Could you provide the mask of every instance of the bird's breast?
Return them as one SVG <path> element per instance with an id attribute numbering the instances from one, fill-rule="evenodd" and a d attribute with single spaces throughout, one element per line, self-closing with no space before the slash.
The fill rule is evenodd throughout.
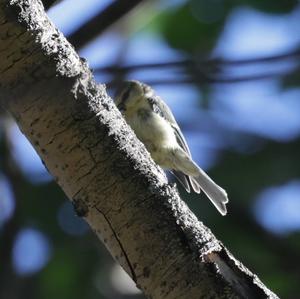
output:
<path id="1" fill-rule="evenodd" d="M 155 154 L 155 152 L 159 151 L 164 148 L 175 147 L 177 143 L 175 135 L 173 130 L 169 123 L 163 118 L 159 115 L 151 111 L 143 109 L 140 109 L 135 115 L 126 120 L 128 123 L 135 132 L 137 136 L 145 145 L 148 150 L 151 154 Z"/>

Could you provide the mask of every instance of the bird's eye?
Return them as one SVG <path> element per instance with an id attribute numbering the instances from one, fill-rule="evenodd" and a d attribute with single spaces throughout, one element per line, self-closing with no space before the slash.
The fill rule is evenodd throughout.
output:
<path id="1" fill-rule="evenodd" d="M 123 104 L 128 100 L 130 93 L 131 89 L 129 87 L 124 93 L 121 98 L 121 103 L 123 103 Z"/>

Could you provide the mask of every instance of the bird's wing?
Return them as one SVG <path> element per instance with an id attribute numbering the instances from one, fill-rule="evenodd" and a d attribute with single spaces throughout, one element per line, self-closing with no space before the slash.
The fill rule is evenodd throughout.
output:
<path id="1" fill-rule="evenodd" d="M 190 192 L 189 177 L 183 173 L 179 171 L 175 170 L 171 170 L 173 171 L 170 171 L 177 179 L 185 189 L 189 194 Z"/>
<path id="2" fill-rule="evenodd" d="M 162 117 L 169 122 L 173 130 L 177 141 L 179 145 L 190 158 L 191 154 L 187 143 L 174 117 L 169 107 L 160 99 L 156 96 L 157 97 L 149 97 L 148 100 L 154 112 L 158 114 Z M 189 182 L 193 189 L 196 193 L 200 193 L 200 187 L 198 183 L 192 178 L 178 171 L 171 171 L 174 175 L 189 193 L 190 189 L 188 182 Z"/>
<path id="3" fill-rule="evenodd" d="M 170 109 L 162 100 L 157 97 L 150 97 L 148 100 L 154 112 L 158 114 L 162 117 L 169 122 L 174 131 L 177 141 L 181 148 L 187 153 L 190 158 L 191 154 L 189 148 L 185 139 L 173 115 Z"/>
<path id="4" fill-rule="evenodd" d="M 190 158 L 191 156 L 191 154 L 189 148 L 185 139 L 180 129 L 177 124 L 176 125 L 172 125 L 172 127 L 174 131 L 177 141 L 181 148 L 187 153 Z"/>

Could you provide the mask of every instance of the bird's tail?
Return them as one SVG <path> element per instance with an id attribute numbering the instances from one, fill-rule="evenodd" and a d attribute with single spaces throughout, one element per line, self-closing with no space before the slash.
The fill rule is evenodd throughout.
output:
<path id="1" fill-rule="evenodd" d="M 202 169 L 198 167 L 199 171 L 198 176 L 193 178 L 196 180 L 196 181 L 200 186 L 203 191 L 207 196 L 220 213 L 224 216 L 227 212 L 226 205 L 227 202 L 228 204 L 228 199 L 226 191 L 215 183 Z"/>
<path id="2" fill-rule="evenodd" d="M 174 152 L 172 156 L 173 160 L 174 169 L 181 172 L 190 177 L 190 181 L 193 182 L 192 186 L 194 190 L 194 184 L 197 188 L 195 189 L 200 191 L 198 186 L 196 186 L 198 184 L 203 191 L 222 215 L 226 215 L 227 211 L 226 207 L 226 203 L 228 203 L 228 199 L 226 191 L 215 183 L 192 159 L 186 152 L 181 149 L 177 148 Z"/>

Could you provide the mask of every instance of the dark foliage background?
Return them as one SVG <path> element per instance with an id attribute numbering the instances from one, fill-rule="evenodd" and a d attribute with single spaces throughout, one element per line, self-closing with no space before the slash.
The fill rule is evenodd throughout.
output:
<path id="1" fill-rule="evenodd" d="M 172 108 L 186 136 L 195 159 L 221 185 L 226 189 L 230 197 L 228 217 L 221 217 L 205 198 L 182 192 L 182 196 L 201 220 L 208 225 L 233 253 L 239 259 L 261 278 L 265 284 L 282 298 L 298 299 L 300 291 L 300 154 L 300 75 L 299 71 L 300 43 L 300 6 L 297 0 L 274 1 L 268 0 L 215 0 L 133 1 L 65 0 L 52 6 L 54 1 L 44 0 L 50 17 L 65 34 L 82 56 L 87 59 L 99 81 L 110 83 L 126 78 L 138 79 L 152 84 Z M 72 206 L 46 172 L 35 153 L 6 113 L 1 110 L 0 125 L 0 298 L 87 299 L 99 298 L 130 299 L 143 297 L 85 224 L 75 216 Z"/>

